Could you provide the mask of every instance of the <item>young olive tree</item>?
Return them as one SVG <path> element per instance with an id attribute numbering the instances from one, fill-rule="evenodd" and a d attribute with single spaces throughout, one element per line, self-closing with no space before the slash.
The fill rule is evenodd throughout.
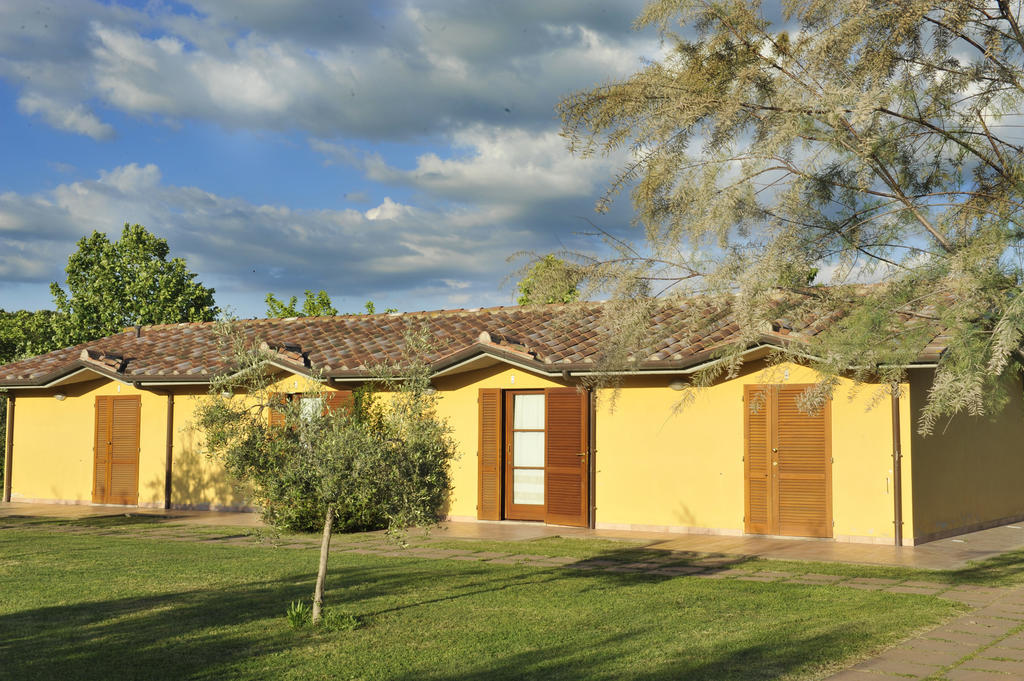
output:
<path id="1" fill-rule="evenodd" d="M 410 527 L 433 525 L 442 519 L 442 507 L 450 488 L 450 463 L 457 450 L 448 426 L 437 414 L 427 366 L 414 360 L 404 365 L 400 376 L 381 369 L 377 382 L 383 390 L 360 389 L 350 408 L 327 409 L 326 392 L 315 379 L 307 392 L 289 399 L 273 390 L 278 378 L 268 368 L 269 354 L 224 326 L 223 337 L 235 361 L 232 371 L 212 380 L 209 398 L 198 408 L 197 423 L 205 435 L 207 449 L 234 478 L 251 486 L 253 501 L 263 507 L 314 507 L 323 509 L 321 550 L 313 601 L 313 624 L 321 622 L 330 541 L 337 517 L 348 504 L 366 508 L 385 520 L 390 535 L 399 534 Z M 271 424 L 270 413 L 280 414 Z"/>
<path id="2" fill-rule="evenodd" d="M 720 322 L 715 307 L 733 309 L 745 332 L 723 365 L 735 369 L 738 356 L 774 320 L 839 319 L 813 340 L 814 367 L 827 376 L 849 375 L 888 383 L 905 379 L 903 367 L 934 337 L 944 335 L 946 345 L 920 425 L 927 432 L 939 416 L 963 412 L 978 414 L 999 408 L 1006 370 L 1020 372 L 1024 317 L 1024 35 L 1021 0 L 884 0 L 796 0 L 775 4 L 749 0 L 653 0 L 636 23 L 660 29 L 665 51 L 627 78 L 570 94 L 559 106 L 570 149 L 579 154 L 623 154 L 624 166 L 597 209 L 604 210 L 619 190 L 630 190 L 644 239 L 637 245 L 609 238 L 618 256 L 587 263 L 586 280 L 611 292 L 612 357 L 629 357 L 648 342 L 644 326 L 661 303 L 690 304 L 695 334 Z"/>

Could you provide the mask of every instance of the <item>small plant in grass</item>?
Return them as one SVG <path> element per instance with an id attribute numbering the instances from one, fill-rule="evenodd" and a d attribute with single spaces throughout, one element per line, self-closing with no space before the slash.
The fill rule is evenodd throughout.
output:
<path id="1" fill-rule="evenodd" d="M 300 629 L 305 627 L 311 623 L 312 619 L 312 611 L 311 606 L 304 601 L 293 601 L 290 605 L 286 613 L 287 619 L 290 627 L 294 629 Z"/>
<path id="2" fill-rule="evenodd" d="M 330 631 L 353 631 L 364 626 L 364 621 L 360 616 L 348 613 L 330 610 L 325 610 L 322 623 L 323 628 Z"/>

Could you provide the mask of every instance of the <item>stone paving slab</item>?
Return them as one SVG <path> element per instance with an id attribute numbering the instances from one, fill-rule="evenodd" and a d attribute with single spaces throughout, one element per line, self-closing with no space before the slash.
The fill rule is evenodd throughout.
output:
<path id="1" fill-rule="evenodd" d="M 893 674 L 915 679 L 921 679 L 933 675 L 941 669 L 940 665 L 929 665 L 891 658 L 884 655 L 857 665 L 853 668 L 856 669 Z"/>
<path id="2" fill-rule="evenodd" d="M 775 582 L 779 581 L 777 577 L 756 573 L 738 576 L 735 578 L 740 581 L 763 582 Z"/>
<path id="3" fill-rule="evenodd" d="M 900 660 L 918 664 L 931 664 L 941 667 L 950 666 L 962 659 L 971 649 L 960 648 L 949 650 L 926 650 L 901 646 L 885 652 L 887 659 Z"/>
<path id="4" fill-rule="evenodd" d="M 808 583 L 835 583 L 842 582 L 849 579 L 848 577 L 840 575 L 832 575 L 813 573 L 806 573 L 797 576 L 793 581 L 797 579 L 804 580 Z"/>
<path id="5" fill-rule="evenodd" d="M 1024 650 L 1024 633 L 1018 633 L 1003 639 L 999 642 L 999 645 L 1010 648 L 1020 649 Z"/>
<path id="6" fill-rule="evenodd" d="M 1001 673 L 968 669 L 958 668 L 945 672 L 941 678 L 950 681 L 1014 681 L 1013 678 Z"/>
<path id="7" fill-rule="evenodd" d="M 924 651 L 960 651 L 962 656 L 972 652 L 973 648 L 968 644 L 942 640 L 931 638 L 927 638 L 927 633 L 917 637 L 907 640 L 902 646 L 918 649 Z"/>
<path id="8" fill-rule="evenodd" d="M 946 628 L 941 628 L 929 632 L 924 635 L 927 637 L 950 642 L 959 643 L 976 648 L 992 642 L 992 637 L 982 634 L 972 634 Z"/>
<path id="9" fill-rule="evenodd" d="M 828 677 L 828 681 L 907 681 L 907 677 L 900 675 L 873 672 L 864 670 L 851 670 L 840 671 L 838 674 Z"/>
<path id="10" fill-rule="evenodd" d="M 1024 649 L 1009 647 L 999 644 L 986 649 L 982 654 L 986 657 L 994 659 L 998 658 L 1024 661 Z"/>
<path id="11" fill-rule="evenodd" d="M 1024 678 L 1024 663 L 1019 661 L 999 660 L 978 657 L 964 663 L 961 667 L 967 669 L 976 669 L 1015 675 L 1016 678 Z"/>
<path id="12" fill-rule="evenodd" d="M 922 587 L 914 586 L 898 585 L 884 589 L 886 592 L 893 593 L 928 595 L 934 595 L 939 593 L 944 590 L 944 587 Z"/>

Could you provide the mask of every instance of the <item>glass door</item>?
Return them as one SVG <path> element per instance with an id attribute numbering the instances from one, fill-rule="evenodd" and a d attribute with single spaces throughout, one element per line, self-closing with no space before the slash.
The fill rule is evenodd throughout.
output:
<path id="1" fill-rule="evenodd" d="M 506 454 L 505 517 L 509 519 L 526 520 L 543 520 L 545 516 L 545 447 L 546 443 L 545 418 L 545 396 L 543 391 L 508 391 L 506 395 Z"/>

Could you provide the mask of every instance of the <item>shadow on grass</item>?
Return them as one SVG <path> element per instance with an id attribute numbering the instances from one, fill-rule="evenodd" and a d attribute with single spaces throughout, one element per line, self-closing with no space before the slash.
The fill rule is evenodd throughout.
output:
<path id="1" fill-rule="evenodd" d="M 792 637 L 781 641 L 769 641 L 730 647 L 710 653 L 689 651 L 683 641 L 669 650 L 650 650 L 647 660 L 623 674 L 622 651 L 634 651 L 643 646 L 641 631 L 634 631 L 613 635 L 590 637 L 583 645 L 578 641 L 509 654 L 496 649 L 492 655 L 463 660 L 463 667 L 442 672 L 415 671 L 391 678 L 395 681 L 507 681 L 578 679 L 628 679 L 632 681 L 766 681 L 812 673 L 825 668 L 819 660 L 833 659 L 851 646 L 862 645 L 861 636 L 838 623 L 834 629 L 824 634 Z"/>
<path id="2" fill-rule="evenodd" d="M 81 680 L 127 678 L 158 681 L 185 679 L 261 678 L 259 659 L 285 654 L 288 669 L 300 670 L 318 655 L 305 647 L 313 634 L 292 632 L 285 623 L 284 611 L 290 601 L 310 598 L 312 576 L 304 574 L 232 587 L 203 589 L 31 609 L 0 617 L 0 678 Z M 335 565 L 330 577 L 328 607 L 358 612 L 372 629 L 376 618 L 491 593 L 501 593 L 519 586 L 540 586 L 565 580 L 580 580 L 586 591 L 610 590 L 660 577 L 553 570 L 495 571 L 491 565 L 468 566 L 460 575 L 464 581 L 434 598 L 423 598 L 424 592 L 437 585 L 436 563 L 423 563 L 422 570 L 407 562 L 391 560 L 379 566 Z M 644 680 L 713 680 L 759 681 L 813 669 L 819 660 L 841 658 L 845 651 L 861 646 L 867 635 L 838 622 L 825 633 L 752 643 L 742 641 L 694 655 L 683 640 L 666 649 L 645 651 L 643 669 L 620 678 Z M 442 671 L 429 660 L 411 659 L 405 670 L 386 677 L 406 681 L 492 679 L 574 679 L 609 678 L 606 666 L 615 662 L 622 671 L 621 656 L 644 650 L 646 631 L 631 621 L 614 622 L 614 631 L 571 637 L 572 643 L 545 644 L 515 653 L 499 649 L 459 657 L 458 663 Z M 383 597 L 398 601 L 394 606 L 374 609 L 364 602 Z M 374 669 L 343 669 L 354 678 L 376 677 Z M 330 645 L 349 645 L 343 637 Z"/>
<path id="3" fill-rule="evenodd" d="M 1002 585 L 1017 584 L 1024 582 L 1024 549 L 1006 553 L 987 559 L 969 564 L 967 567 L 941 574 L 949 574 L 954 583 L 998 586 Z"/>

